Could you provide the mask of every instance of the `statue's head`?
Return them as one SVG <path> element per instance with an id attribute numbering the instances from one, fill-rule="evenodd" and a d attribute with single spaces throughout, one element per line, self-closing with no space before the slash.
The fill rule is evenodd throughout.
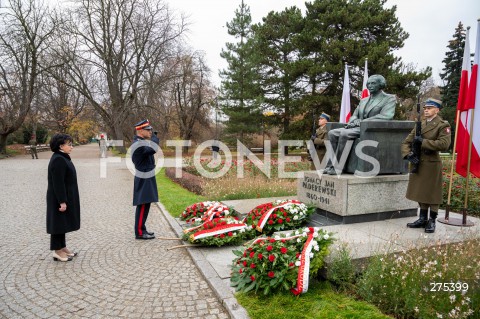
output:
<path id="1" fill-rule="evenodd" d="M 385 78 L 381 75 L 376 74 L 374 75 L 373 75 L 368 78 L 367 85 L 368 90 L 373 94 L 386 87 L 386 82 Z"/>

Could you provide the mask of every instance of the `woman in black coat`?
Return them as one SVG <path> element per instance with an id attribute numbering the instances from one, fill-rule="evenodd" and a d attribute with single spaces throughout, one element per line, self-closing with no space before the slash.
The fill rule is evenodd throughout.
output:
<path id="1" fill-rule="evenodd" d="M 55 134 L 50 141 L 50 148 L 54 153 L 50 160 L 48 168 L 48 186 L 46 198 L 47 206 L 46 221 L 47 233 L 51 234 L 51 240 L 50 249 L 53 250 L 53 257 L 55 261 L 69 261 L 78 254 L 69 250 L 66 246 L 65 234 L 80 229 L 80 204 L 78 187 L 77 182 L 76 171 L 69 155 L 73 149 L 72 141 L 72 137 L 66 134 Z"/>

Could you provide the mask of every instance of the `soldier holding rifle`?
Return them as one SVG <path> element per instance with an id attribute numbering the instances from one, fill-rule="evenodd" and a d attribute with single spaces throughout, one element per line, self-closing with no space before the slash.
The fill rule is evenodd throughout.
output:
<path id="1" fill-rule="evenodd" d="M 438 114 L 441 108 L 442 102 L 432 98 L 428 98 L 423 108 L 424 120 L 421 121 L 421 133 L 417 135 L 415 127 L 403 142 L 401 150 L 402 156 L 410 162 L 417 169 L 410 173 L 406 197 L 408 199 L 418 202 L 420 207 L 420 213 L 419 218 L 415 221 L 406 225 L 410 228 L 425 228 L 425 233 L 433 233 L 435 230 L 435 224 L 440 204 L 442 203 L 442 164 L 439 153 L 441 151 L 447 151 L 451 142 L 451 133 L 450 124 L 442 119 Z M 416 148 L 420 150 L 420 157 L 412 151 Z M 430 209 L 430 215 L 428 219 L 428 209 Z"/>
<path id="2" fill-rule="evenodd" d="M 327 114 L 322 112 L 318 119 L 318 128 L 315 127 L 315 121 L 314 123 L 313 130 L 314 134 L 312 134 L 311 138 L 315 147 L 316 152 L 320 163 L 321 163 L 326 153 L 325 141 L 329 140 L 328 139 L 326 125 L 330 120 L 330 116 Z M 311 166 L 311 170 L 315 170 L 316 168 L 312 158 L 310 157 L 308 159 L 312 161 Z"/>

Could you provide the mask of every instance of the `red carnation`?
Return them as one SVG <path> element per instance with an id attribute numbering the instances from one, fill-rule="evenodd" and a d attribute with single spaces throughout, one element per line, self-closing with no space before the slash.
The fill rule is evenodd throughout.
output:
<path id="1" fill-rule="evenodd" d="M 274 247 L 270 245 L 268 246 L 267 247 L 267 251 L 271 251 L 273 248 Z"/>
<path id="2" fill-rule="evenodd" d="M 287 249 L 286 247 L 281 247 L 280 251 L 281 251 L 282 254 L 286 254 L 288 250 Z"/>
<path id="3" fill-rule="evenodd" d="M 280 224 L 284 223 L 283 222 L 283 219 L 278 219 L 277 223 L 278 222 Z"/>
<path id="4" fill-rule="evenodd" d="M 275 275 L 276 274 L 272 271 L 269 271 L 268 273 L 268 277 L 273 278 Z"/>
<path id="5" fill-rule="evenodd" d="M 250 258 L 254 258 L 255 254 L 255 252 L 251 252 L 250 254 Z"/>
<path id="6" fill-rule="evenodd" d="M 250 277 L 251 281 L 255 281 L 255 276 L 251 275 Z"/>
<path id="7" fill-rule="evenodd" d="M 275 256 L 273 255 L 269 255 L 268 259 L 269 259 L 270 262 L 274 262 L 275 258 Z"/>
<path id="8" fill-rule="evenodd" d="M 256 266 L 253 262 L 250 266 L 251 269 L 252 267 L 252 269 L 256 267 Z"/>
<path id="9" fill-rule="evenodd" d="M 283 213 L 284 217 L 287 217 L 288 214 L 285 212 Z"/>
<path id="10" fill-rule="evenodd" d="M 289 265 L 289 267 L 293 267 L 295 264 L 292 262 L 290 262 Z"/>
<path id="11" fill-rule="evenodd" d="M 228 236 L 231 237 L 233 236 L 233 233 L 232 232 L 228 232 Z"/>
<path id="12" fill-rule="evenodd" d="M 243 270 L 241 267 L 239 270 L 240 275 L 241 273 L 242 275 Z"/>
<path id="13" fill-rule="evenodd" d="M 287 222 L 290 222 L 291 220 L 288 216 L 286 219 Z"/>
<path id="14" fill-rule="evenodd" d="M 270 219 L 268 222 L 269 225 L 272 225 L 273 224 L 273 220 Z"/>
<path id="15" fill-rule="evenodd" d="M 260 252 L 258 255 L 258 259 L 260 260 L 264 257 L 263 256 Z"/>
<path id="16" fill-rule="evenodd" d="M 272 214 L 273 218 L 277 218 L 277 214 Z"/>
<path id="17" fill-rule="evenodd" d="M 247 261 L 243 261 L 243 264 L 246 268 L 247 264 Z"/>
<path id="18" fill-rule="evenodd" d="M 269 241 L 271 243 L 275 243 L 276 240 L 272 238 L 270 238 Z"/>
<path id="19" fill-rule="evenodd" d="M 221 234 L 220 237 L 220 238 L 224 238 L 225 236 L 225 234 Z"/>

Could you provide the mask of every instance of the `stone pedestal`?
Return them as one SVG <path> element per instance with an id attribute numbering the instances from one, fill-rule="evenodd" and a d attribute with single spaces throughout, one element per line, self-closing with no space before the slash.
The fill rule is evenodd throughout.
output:
<path id="1" fill-rule="evenodd" d="M 299 200 L 317 207 L 317 213 L 344 224 L 373 221 L 412 216 L 416 216 L 418 204 L 405 198 L 408 181 L 408 175 L 381 175 L 369 178 L 362 178 L 349 174 L 337 175 L 321 175 L 314 171 L 306 171 L 303 178 L 299 179 L 297 193 Z"/>

